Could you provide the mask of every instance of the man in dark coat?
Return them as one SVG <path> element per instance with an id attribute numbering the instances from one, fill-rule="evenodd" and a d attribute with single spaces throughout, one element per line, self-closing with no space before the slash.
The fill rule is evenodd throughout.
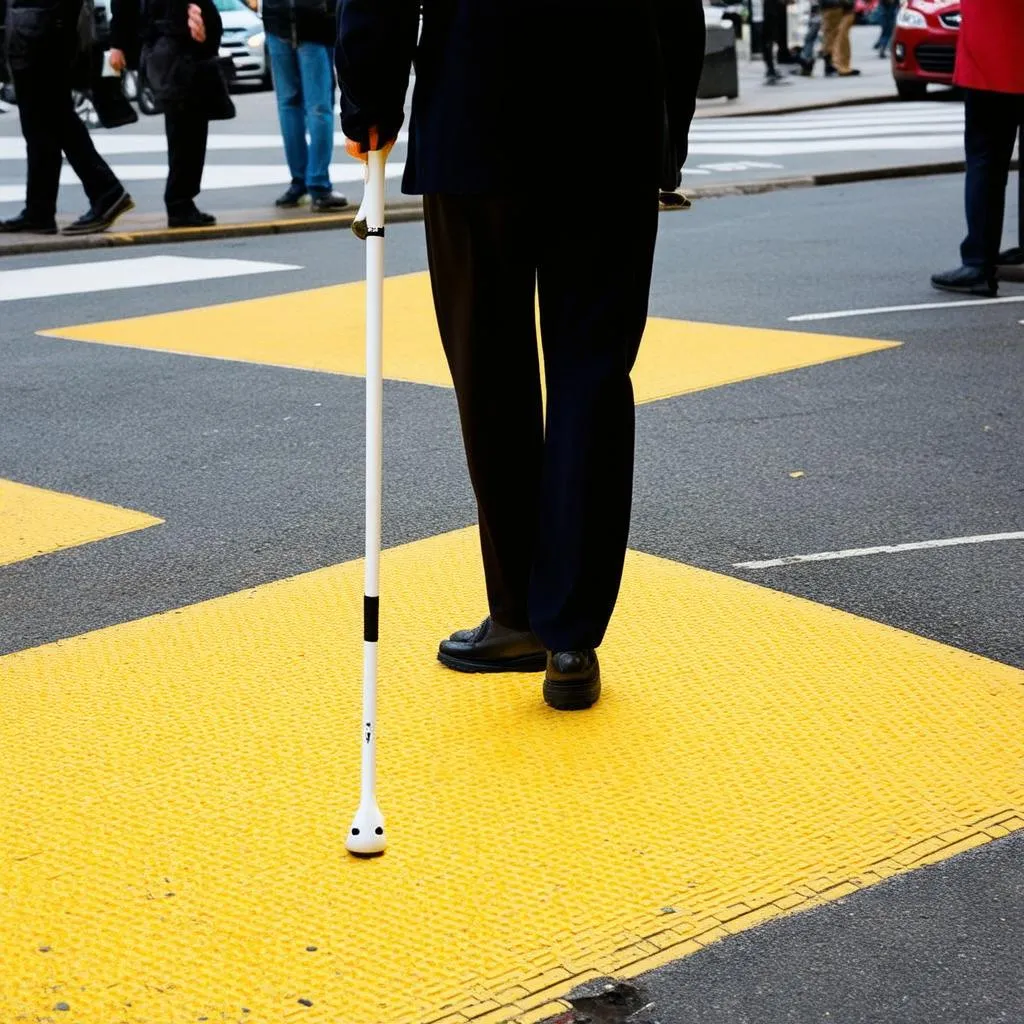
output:
<path id="1" fill-rule="evenodd" d="M 207 145 L 209 122 L 217 107 L 230 103 L 216 60 L 222 35 L 222 21 L 213 0 L 111 0 L 111 66 L 117 71 L 140 66 L 164 113 L 169 167 L 164 197 L 170 228 L 208 227 L 216 223 L 215 217 L 198 209 L 194 202 L 200 191 Z"/>
<path id="2" fill-rule="evenodd" d="M 562 711 L 589 707 L 601 692 L 597 655 L 619 590 L 630 519 L 634 440 L 634 407 L 630 373 L 645 328 L 665 152 L 677 171 L 682 166 L 705 46 L 700 0 L 516 0 L 423 0 L 420 42 L 418 0 L 340 0 L 337 64 L 342 94 L 342 124 L 353 152 L 386 146 L 398 134 L 413 59 L 416 75 L 404 191 L 424 194 L 429 265 L 439 328 L 456 389 L 469 469 L 477 500 L 490 614 L 477 629 L 461 631 L 441 643 L 438 658 L 459 671 L 546 671 L 545 700 Z M 612 153 L 615 199 L 610 212 L 570 201 L 597 150 Z M 534 300 L 538 288 L 547 400 L 544 414 L 535 331 Z"/>
<path id="3" fill-rule="evenodd" d="M 5 45 L 16 91 L 21 127 L 27 150 L 26 206 L 19 216 L 0 222 L 0 233 L 57 233 L 55 216 L 63 153 L 82 183 L 91 205 L 89 211 L 63 230 L 65 234 L 89 234 L 105 231 L 121 216 L 133 208 L 133 201 L 112 170 L 97 152 L 88 131 L 76 113 L 72 96 L 72 74 L 81 62 L 80 17 L 91 18 L 91 7 L 83 7 L 83 0 L 8 0 L 9 8 L 3 12 L 4 0 L 0 0 L 0 15 L 5 21 Z"/>
<path id="4" fill-rule="evenodd" d="M 295 208 L 309 194 L 311 211 L 319 213 L 337 212 L 348 205 L 346 198 L 333 190 L 330 174 L 334 143 L 334 96 L 333 53 L 336 31 L 336 0 L 263 0 L 262 15 L 278 108 L 279 121 L 291 178 L 290 186 L 275 202 L 279 208 Z"/>

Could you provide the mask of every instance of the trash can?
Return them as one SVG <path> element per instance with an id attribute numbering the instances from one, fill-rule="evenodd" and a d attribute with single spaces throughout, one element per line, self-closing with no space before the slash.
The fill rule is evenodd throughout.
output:
<path id="1" fill-rule="evenodd" d="M 739 88 L 735 32 L 732 24 L 728 21 L 720 23 L 709 23 L 706 28 L 705 57 L 703 70 L 698 90 L 698 98 L 705 99 L 725 97 L 731 100 L 739 96 Z"/>

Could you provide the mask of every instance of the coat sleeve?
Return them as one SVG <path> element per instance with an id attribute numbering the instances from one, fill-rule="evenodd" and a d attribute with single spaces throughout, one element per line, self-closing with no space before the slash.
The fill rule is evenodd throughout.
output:
<path id="1" fill-rule="evenodd" d="M 678 171 L 684 166 L 688 150 L 688 135 L 695 110 L 697 93 L 703 67 L 705 47 L 705 19 L 701 0 L 657 0 L 658 29 L 664 67 L 666 106 L 668 159 Z"/>
<path id="2" fill-rule="evenodd" d="M 141 0 L 111 0 L 110 40 L 112 48 L 121 50 L 125 55 L 129 67 L 134 68 L 138 66 L 141 44 Z"/>
<path id="3" fill-rule="evenodd" d="M 404 104 L 417 38 L 420 6 L 418 0 L 340 0 L 338 7 L 338 37 L 336 49 L 336 64 L 340 89 L 342 129 L 348 138 L 368 146 L 370 128 L 376 126 L 382 139 L 386 141 L 396 136 L 404 120 Z"/>
<path id="4" fill-rule="evenodd" d="M 203 44 L 199 44 L 200 55 L 205 58 L 212 58 L 218 55 L 223 33 L 223 23 L 218 9 L 212 0 L 192 0 L 197 3 L 201 10 L 206 31 L 206 38 Z M 186 3 L 186 13 L 188 4 Z"/>

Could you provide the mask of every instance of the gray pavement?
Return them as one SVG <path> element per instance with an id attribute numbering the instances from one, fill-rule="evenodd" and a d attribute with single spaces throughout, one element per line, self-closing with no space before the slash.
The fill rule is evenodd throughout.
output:
<path id="1" fill-rule="evenodd" d="M 790 316 L 944 301 L 927 283 L 928 273 L 956 263 L 962 183 L 951 176 L 714 200 L 663 218 L 651 313 L 661 316 L 900 341 L 900 348 L 690 394 L 640 407 L 633 547 L 807 597 L 1024 668 L 1024 547 L 1017 541 L 751 571 L 734 564 L 752 559 L 1024 529 L 1020 385 L 1024 361 L 1024 284 L 1004 283 L 1006 303 L 926 308 L 795 324 Z M 179 309 L 360 278 L 364 251 L 346 232 L 175 245 L 174 255 L 262 260 L 301 266 L 293 272 L 0 303 L 0 476 L 149 512 L 166 519 L 166 525 L 0 568 L 0 652 L 8 652 L 355 557 L 362 548 L 362 383 L 358 379 L 37 337 L 34 332 L 60 325 Z M 1021 1020 L 1022 873 L 1019 838 L 900 879 L 836 904 L 751 931 L 641 981 L 657 1006 L 652 1021 L 817 1021 L 976 1024 Z M 470 524 L 475 516 L 461 455 L 453 394 L 441 389 L 389 382 L 385 394 L 385 543 L 390 545 Z M 389 231 L 388 274 L 425 268 L 421 226 L 401 224 Z M 0 271 L 102 260 L 107 256 L 77 253 L 8 258 Z"/>

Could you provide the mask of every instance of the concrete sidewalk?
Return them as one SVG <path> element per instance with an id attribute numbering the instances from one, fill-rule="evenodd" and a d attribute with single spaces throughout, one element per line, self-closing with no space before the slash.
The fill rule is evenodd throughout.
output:
<path id="1" fill-rule="evenodd" d="M 862 72 L 858 77 L 824 79 L 821 62 L 817 63 L 812 77 L 789 76 L 784 84 L 769 86 L 764 83 L 764 63 L 760 57 L 751 60 L 748 53 L 739 53 L 740 96 L 734 100 L 721 99 L 699 100 L 696 117 L 747 116 L 782 113 L 842 105 L 896 101 L 896 91 L 889 59 L 881 59 L 873 48 L 879 29 L 873 26 L 856 26 L 852 31 L 853 66 Z M 787 73 L 790 65 L 779 65 L 780 71 Z"/>

